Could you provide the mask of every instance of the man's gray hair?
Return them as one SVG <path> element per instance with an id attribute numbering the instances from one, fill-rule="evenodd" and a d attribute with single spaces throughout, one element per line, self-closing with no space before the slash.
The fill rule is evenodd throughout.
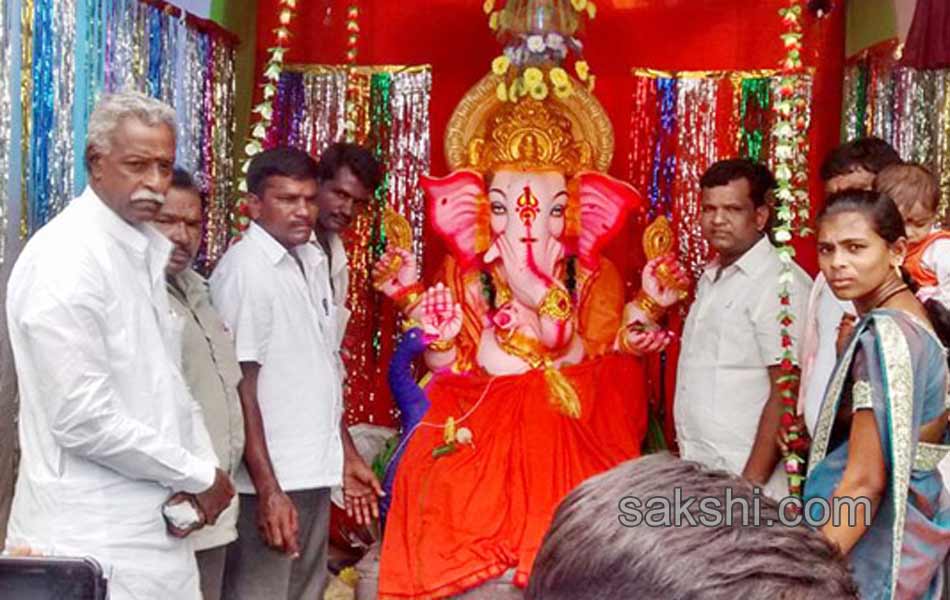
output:
<path id="1" fill-rule="evenodd" d="M 761 526 L 755 526 L 734 513 L 737 503 L 725 502 L 727 488 L 733 499 L 742 499 L 752 505 L 753 485 L 727 472 L 709 470 L 694 462 L 676 459 L 666 453 L 627 462 L 587 481 L 570 493 L 559 506 L 536 558 L 525 596 L 527 600 L 583 600 L 599 598 L 661 598 L 671 600 L 733 600 L 737 598 L 765 598 L 805 600 L 851 600 L 859 597 L 844 558 L 826 537 L 802 524 L 796 527 L 779 524 L 779 502 L 759 494 Z M 717 498 L 723 507 L 733 505 L 733 524 L 661 526 L 644 521 L 623 521 L 623 499 L 636 498 L 646 506 L 650 498 L 661 498 L 672 503 L 678 487 L 683 500 L 697 499 L 687 512 L 699 519 L 699 502 L 705 498 Z M 764 526 L 769 518 L 775 526 Z"/>
<path id="2" fill-rule="evenodd" d="M 85 157 L 87 172 L 90 167 L 90 160 L 93 154 L 105 154 L 110 152 L 114 133 L 124 119 L 133 118 L 149 126 L 167 125 L 174 134 L 176 130 L 176 112 L 165 103 L 139 92 L 127 91 L 103 96 L 95 107 L 89 119 Z"/>

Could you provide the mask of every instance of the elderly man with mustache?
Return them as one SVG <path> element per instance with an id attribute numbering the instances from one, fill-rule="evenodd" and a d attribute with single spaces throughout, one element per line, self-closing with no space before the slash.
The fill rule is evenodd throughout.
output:
<path id="1" fill-rule="evenodd" d="M 190 539 L 181 539 L 202 523 L 214 523 L 235 494 L 228 475 L 218 468 L 198 406 L 192 398 L 180 371 L 180 321 L 170 312 L 165 285 L 165 269 L 173 244 L 149 224 L 165 201 L 175 156 L 175 113 L 169 106 L 135 92 L 103 97 L 90 117 L 85 159 L 90 187 L 29 241 L 13 269 L 9 283 L 7 307 L 10 339 L 16 364 L 21 402 L 19 431 L 22 454 L 9 527 L 8 547 L 27 546 L 44 555 L 92 556 L 102 564 L 113 600 L 140 598 L 200 599 L 198 573 Z M 186 530 L 167 525 L 162 508 L 172 498 L 190 500 L 197 512 Z"/>

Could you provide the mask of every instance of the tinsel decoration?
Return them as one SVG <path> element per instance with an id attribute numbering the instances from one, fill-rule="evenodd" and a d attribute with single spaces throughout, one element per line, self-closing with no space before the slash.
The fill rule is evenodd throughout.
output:
<path id="1" fill-rule="evenodd" d="M 677 101 L 678 85 L 674 78 L 657 79 L 657 93 L 659 104 L 659 130 L 654 150 L 653 167 L 650 179 L 649 195 L 650 203 L 650 216 L 654 218 L 661 214 L 669 214 L 671 210 L 671 203 L 673 179 L 676 171 L 677 141 L 677 121 L 676 116 L 679 105 Z"/>
<path id="2" fill-rule="evenodd" d="M 274 29 L 275 45 L 268 49 L 269 57 L 263 71 L 263 82 L 261 83 L 262 99 L 252 110 L 252 122 L 249 138 L 244 147 L 244 159 L 241 165 L 241 175 L 238 188 L 242 195 L 234 202 L 234 209 L 231 219 L 233 236 L 237 237 L 250 225 L 250 215 L 245 195 L 248 191 L 245 177 L 252 159 L 263 149 L 273 116 L 273 101 L 278 92 L 277 87 L 287 49 L 286 45 L 291 36 L 289 26 L 296 14 L 296 0 L 280 0 L 280 7 L 278 16 L 279 26 Z"/>
<path id="3" fill-rule="evenodd" d="M 790 306 L 790 286 L 793 280 L 794 249 L 790 244 L 796 219 L 796 208 L 807 207 L 807 194 L 804 188 L 804 181 L 807 174 L 805 160 L 795 158 L 804 150 L 808 121 L 802 114 L 808 103 L 798 83 L 799 75 L 804 71 L 801 58 L 802 36 L 802 0 L 790 0 L 789 5 L 778 12 L 786 29 L 781 38 L 786 50 L 786 56 L 782 64 L 783 71 L 778 82 L 778 100 L 773 106 L 775 124 L 772 134 L 776 148 L 774 170 L 777 186 L 774 197 L 775 221 L 772 238 L 782 265 L 778 282 L 778 292 L 781 308 L 777 318 L 780 328 L 782 354 L 780 364 L 781 373 L 778 378 L 782 407 L 781 424 L 788 429 L 794 422 L 797 411 L 797 393 L 799 378 L 790 328 L 797 318 Z M 783 457 L 790 496 L 801 499 L 805 472 L 804 439 L 790 430 L 788 448 Z"/>
<path id="4" fill-rule="evenodd" d="M 769 129 L 770 85 L 770 80 L 766 78 L 749 78 L 741 80 L 740 121 L 739 119 L 740 135 L 739 146 L 741 156 L 756 162 L 762 161 L 764 146 L 767 140 L 765 132 Z"/>
<path id="5" fill-rule="evenodd" d="M 633 102 L 629 125 L 630 135 L 630 149 L 627 159 L 629 180 L 636 189 L 649 192 L 650 189 L 654 150 L 659 133 L 660 111 L 660 104 L 657 99 L 658 91 L 654 80 L 646 77 L 636 77 L 634 81 Z M 650 197 L 649 219 L 657 217 L 657 209 L 654 198 Z"/>
<path id="6" fill-rule="evenodd" d="M 27 214 L 29 231 L 34 231 L 52 216 L 50 208 L 51 195 L 54 191 L 50 179 L 52 154 L 51 143 L 55 140 L 49 133 L 55 131 L 56 121 L 56 90 L 54 70 L 59 70 L 60 65 L 56 64 L 54 44 L 57 35 L 53 11 L 53 0 L 35 0 L 35 9 L 33 25 L 33 55 L 34 59 L 32 93 L 32 126 L 30 145 L 33 151 L 30 156 L 30 180 L 31 200 Z"/>
<path id="7" fill-rule="evenodd" d="M 672 193 L 673 201 L 673 223 L 678 224 L 675 229 L 678 233 L 678 255 L 685 264 L 695 269 L 691 273 L 695 279 L 701 275 L 709 249 L 708 243 L 703 236 L 700 225 L 701 190 L 699 184 L 700 177 L 709 165 L 716 160 L 715 120 L 717 96 L 717 82 L 712 79 L 683 79 L 678 82 L 677 105 L 676 109 L 678 138 L 676 147 L 677 157 Z"/>
<path id="8" fill-rule="evenodd" d="M 12 117 L 11 113 L 12 75 L 12 24 L 9 18 L 7 7 L 3 6 L 0 10 L 0 267 L 2 267 L 5 259 L 5 250 L 7 219 L 7 207 L 10 200 L 10 176 L 12 148 Z"/>
<path id="9" fill-rule="evenodd" d="M 415 256 L 421 268 L 424 249 L 424 195 L 418 184 L 420 174 L 428 172 L 430 151 L 429 124 L 429 102 L 431 86 L 431 69 L 427 66 L 412 67 L 327 65 L 286 65 L 277 82 L 277 92 L 272 104 L 273 118 L 264 138 L 267 145 L 294 144 L 317 156 L 331 143 L 344 140 L 370 148 L 384 166 L 385 179 L 376 191 L 371 209 L 362 213 L 353 223 L 343 238 L 349 261 L 350 285 L 347 303 L 352 313 L 344 344 L 347 373 L 345 392 L 348 423 L 366 422 L 389 425 L 395 422 L 395 414 L 385 381 L 385 369 L 395 344 L 397 316 L 390 304 L 383 302 L 371 285 L 370 270 L 385 249 L 387 237 L 381 217 L 384 209 L 392 209 L 405 217 L 412 227 Z"/>
<path id="10" fill-rule="evenodd" d="M 21 140 L 10 140 L 10 151 L 17 153 L 15 164 L 23 164 L 23 203 L 21 207 L 21 234 L 25 238 L 49 221 L 86 185 L 84 154 L 89 117 L 101 94 L 133 89 L 143 91 L 177 108 L 177 161 L 201 182 L 207 199 L 204 214 L 204 238 L 197 267 L 206 273 L 223 251 L 227 237 L 226 203 L 232 184 L 231 162 L 234 119 L 234 36 L 209 21 L 197 19 L 159 0 L 21 0 L 19 24 L 22 43 L 21 93 L 18 99 L 22 113 Z M 2 111 L 9 120 L 9 110 Z"/>
<path id="11" fill-rule="evenodd" d="M 644 190 L 649 202 L 649 219 L 663 214 L 670 218 L 676 234 L 679 257 L 695 280 L 699 277 L 710 257 L 707 243 L 701 235 L 699 219 L 700 201 L 698 178 L 711 164 L 720 159 L 745 156 L 765 162 L 775 170 L 780 157 L 796 164 L 794 203 L 790 206 L 797 226 L 805 226 L 809 208 L 805 191 L 807 148 L 805 134 L 810 122 L 811 74 L 804 70 L 787 75 L 778 70 L 666 72 L 650 69 L 634 69 L 633 108 L 630 123 L 630 153 L 628 157 L 628 179 L 639 189 Z M 789 105 L 794 112 L 796 130 L 801 132 L 800 143 L 792 149 L 777 145 L 774 138 L 778 126 L 773 113 L 781 100 L 782 82 L 792 81 L 795 98 Z"/>
<path id="12" fill-rule="evenodd" d="M 33 42 L 34 0 L 23 0 L 21 6 L 21 75 L 20 104 L 21 110 L 20 171 L 21 187 L 19 232 L 21 239 L 26 239 L 30 232 L 29 223 L 29 216 L 31 180 L 30 140 L 32 132 L 33 114 Z M 10 147 L 16 151 L 14 140 Z"/>
<path id="13" fill-rule="evenodd" d="M 894 146 L 903 159 L 925 164 L 939 180 L 941 192 L 940 212 L 946 225 L 950 222 L 950 69 L 920 70 L 899 65 L 896 53 L 896 42 L 890 41 L 870 48 L 849 60 L 845 70 L 844 97 L 843 140 L 872 135 L 880 137 Z"/>

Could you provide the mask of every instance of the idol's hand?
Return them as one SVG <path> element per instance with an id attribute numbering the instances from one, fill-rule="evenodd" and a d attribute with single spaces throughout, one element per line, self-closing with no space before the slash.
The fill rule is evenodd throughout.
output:
<path id="1" fill-rule="evenodd" d="M 674 338 L 673 334 L 662 329 L 648 318 L 636 303 L 630 302 L 624 308 L 622 326 L 618 334 L 616 345 L 616 349 L 633 355 L 640 356 L 664 350 Z"/>
<path id="2" fill-rule="evenodd" d="M 450 289 L 446 287 L 440 282 L 425 291 L 421 299 L 417 318 L 421 323 L 424 333 L 435 338 L 434 342 L 451 342 L 460 332 L 462 325 L 462 307 L 455 301 Z"/>
<path id="3" fill-rule="evenodd" d="M 395 298 L 403 291 L 419 282 L 415 256 L 405 249 L 394 246 L 389 246 L 386 251 L 374 265 L 372 271 L 372 276 L 374 288 L 390 298 Z"/>
<path id="4" fill-rule="evenodd" d="M 648 262 L 644 269 L 642 276 L 642 290 L 655 300 L 662 308 L 667 308 L 686 298 L 690 284 L 690 280 L 685 270 L 671 253 L 656 258 Z"/>

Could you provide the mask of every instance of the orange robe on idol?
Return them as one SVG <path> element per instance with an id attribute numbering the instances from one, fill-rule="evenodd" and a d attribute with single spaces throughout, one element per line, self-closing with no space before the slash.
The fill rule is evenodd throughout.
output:
<path id="1" fill-rule="evenodd" d="M 425 389 L 432 406 L 408 443 L 397 473 L 382 548 L 379 584 L 380 599 L 442 598 L 464 592 L 514 567 L 516 585 L 523 587 L 528 582 L 532 564 L 557 505 L 567 493 L 588 478 L 638 455 L 647 428 L 646 387 L 639 359 L 610 351 L 621 322 L 624 293 L 622 281 L 614 265 L 603 259 L 596 271 L 578 275 L 578 328 L 589 357 L 580 364 L 561 369 L 579 396 L 582 408 L 579 419 L 568 417 L 553 406 L 542 369 L 519 375 L 491 377 L 476 367 L 467 374 L 437 374 Z M 466 321 L 457 342 L 461 365 L 472 365 L 487 306 L 478 293 L 479 271 L 462 273 L 450 258 L 441 278 L 462 301 Z M 435 458 L 432 450 L 444 443 L 442 426 L 450 416 L 473 432 L 473 445 L 461 445 L 452 453 Z"/>

